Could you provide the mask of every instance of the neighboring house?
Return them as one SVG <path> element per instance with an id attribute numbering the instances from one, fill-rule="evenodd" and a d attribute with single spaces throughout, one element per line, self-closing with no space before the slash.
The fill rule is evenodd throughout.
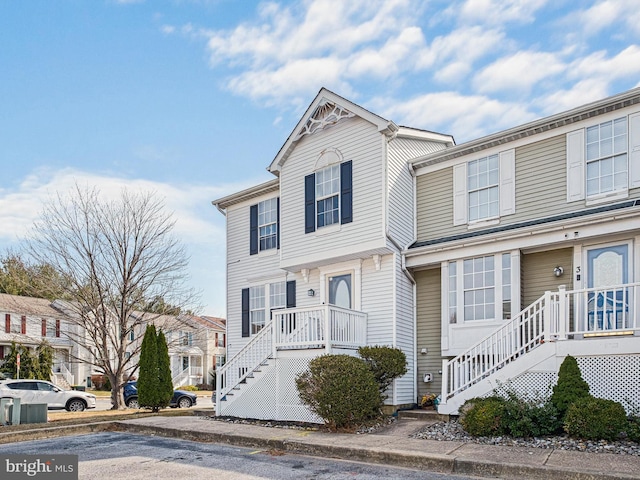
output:
<path id="1" fill-rule="evenodd" d="M 414 404 L 417 395 L 415 377 L 415 331 L 412 275 L 403 266 L 402 251 L 414 241 L 414 181 L 407 164 L 408 160 L 442 150 L 455 144 L 450 136 L 396 125 L 329 91 L 321 89 L 267 169 L 275 176 L 273 180 L 212 202 L 227 217 L 227 363 L 218 371 L 217 414 L 281 420 L 320 421 L 299 400 L 294 381 L 313 357 L 329 352 L 353 354 L 361 345 L 388 345 L 401 348 L 407 355 L 408 373 L 391 386 L 387 403 L 396 407 Z"/>
<path id="2" fill-rule="evenodd" d="M 593 395 L 620 401 L 627 407 L 640 405 L 640 158 L 640 88 L 574 109 L 415 159 L 409 163 L 416 176 L 416 241 L 405 253 L 406 262 L 417 282 L 418 393 L 442 392 L 440 412 L 453 413 L 468 398 L 484 395 L 504 383 L 523 393 L 546 395 L 549 384 L 555 384 L 559 365 L 567 354 L 575 355 Z"/>
<path id="3" fill-rule="evenodd" d="M 75 311 L 68 302 L 57 300 L 52 302 L 46 299 L 0 294 L 0 314 L 4 322 L 0 327 L 0 362 L 8 355 L 12 341 L 34 349 L 45 339 L 54 349 L 55 354 L 52 381 L 65 389 L 73 385 L 91 386 L 91 376 L 100 374 L 90 362 L 88 349 L 80 345 L 91 345 L 86 333 L 73 319 Z M 164 331 L 167 338 L 174 384 L 176 386 L 204 384 L 205 376 L 224 355 L 224 320 L 215 317 L 171 316 L 138 312 L 131 317 L 133 327 L 127 337 L 126 355 L 136 361 L 147 323 L 153 323 Z M 129 374 L 137 375 L 136 371 L 129 369 Z"/>
<path id="4" fill-rule="evenodd" d="M 0 294 L 0 317 L 2 321 L 0 325 L 0 363 L 9 354 L 12 342 L 23 345 L 34 350 L 44 341 L 48 342 L 54 350 L 54 365 L 52 375 L 52 381 L 66 388 L 76 383 L 78 378 L 84 378 L 85 370 L 72 360 L 76 352 L 75 348 L 68 335 L 73 326 L 65 315 L 52 306 L 52 302 L 45 299 L 27 297 L 5 294 Z"/>
<path id="5" fill-rule="evenodd" d="M 209 316 L 198 316 L 194 318 L 207 327 L 207 335 L 206 339 L 207 345 L 205 353 L 208 360 L 208 368 L 211 373 L 225 364 L 226 360 L 226 320 L 222 318 Z M 208 378 L 206 383 L 210 383 L 211 378 Z"/>

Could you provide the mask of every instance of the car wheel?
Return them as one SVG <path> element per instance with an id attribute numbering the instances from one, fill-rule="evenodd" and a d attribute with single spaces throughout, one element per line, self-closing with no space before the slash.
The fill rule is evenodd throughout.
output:
<path id="1" fill-rule="evenodd" d="M 84 411 L 86 407 L 86 405 L 83 400 L 77 399 L 72 399 L 67 403 L 66 408 L 67 411 L 78 412 Z"/>
<path id="2" fill-rule="evenodd" d="M 137 398 L 130 398 L 126 403 L 127 407 L 130 408 L 135 409 L 139 409 L 140 407 Z"/>
<path id="3" fill-rule="evenodd" d="M 181 397 L 183 398 L 180 398 L 177 404 L 177 407 L 180 408 L 190 408 L 192 405 L 192 400 L 186 397 Z"/>

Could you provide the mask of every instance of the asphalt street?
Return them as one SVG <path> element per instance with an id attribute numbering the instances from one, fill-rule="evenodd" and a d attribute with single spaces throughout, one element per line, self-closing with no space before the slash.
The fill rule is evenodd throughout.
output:
<path id="1" fill-rule="evenodd" d="M 0 454 L 77 454 L 79 458 L 79 479 L 84 480 L 111 478 L 124 478 L 131 480 L 193 478 L 229 480 L 262 479 L 329 479 L 333 480 L 350 479 L 363 480 L 394 479 L 467 480 L 475 477 L 437 474 L 400 468 L 288 454 L 278 451 L 268 451 L 193 442 L 182 440 L 118 433 L 102 433 L 0 445 Z"/>

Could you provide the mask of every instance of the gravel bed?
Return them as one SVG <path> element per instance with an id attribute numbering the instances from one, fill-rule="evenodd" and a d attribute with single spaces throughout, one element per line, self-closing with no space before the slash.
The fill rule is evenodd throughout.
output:
<path id="1" fill-rule="evenodd" d="M 466 433 L 458 421 L 452 420 L 448 422 L 439 422 L 425 427 L 410 437 L 414 438 L 443 441 L 456 441 L 471 442 L 481 444 L 525 447 L 532 448 L 552 449 L 598 453 L 608 453 L 632 455 L 640 456 L 640 444 L 634 442 L 622 440 L 614 441 L 594 441 L 574 439 L 564 435 L 537 437 L 526 439 L 506 436 L 490 437 L 473 437 Z"/>

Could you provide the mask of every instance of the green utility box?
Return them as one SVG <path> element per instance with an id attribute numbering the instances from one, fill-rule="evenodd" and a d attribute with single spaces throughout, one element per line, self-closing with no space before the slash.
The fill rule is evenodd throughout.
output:
<path id="1" fill-rule="evenodd" d="M 47 404 L 38 404 L 34 403 L 32 404 L 22 404 L 20 408 L 20 424 L 41 423 L 47 423 Z"/>

